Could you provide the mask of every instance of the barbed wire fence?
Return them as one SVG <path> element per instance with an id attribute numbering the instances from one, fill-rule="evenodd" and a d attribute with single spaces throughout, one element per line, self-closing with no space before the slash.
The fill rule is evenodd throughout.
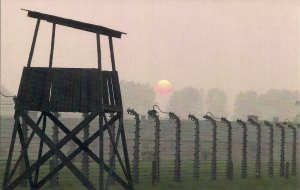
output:
<path id="1" fill-rule="evenodd" d="M 225 118 L 214 118 L 209 115 L 206 117 L 190 115 L 185 119 L 179 118 L 174 112 L 168 117 L 164 117 L 154 112 L 150 112 L 149 116 L 143 116 L 132 109 L 125 117 L 124 122 L 130 157 L 133 177 L 135 183 L 143 183 L 156 184 L 162 181 L 166 182 L 170 181 L 179 183 L 191 178 L 213 180 L 223 179 L 234 180 L 240 178 L 274 177 L 279 176 L 289 178 L 297 175 L 299 160 L 299 148 L 296 143 L 299 136 L 297 129 L 299 125 L 289 122 L 279 122 L 276 118 L 272 121 L 262 121 L 258 119 L 251 121 L 230 121 Z M 2 184 L 10 140 L 14 125 L 13 114 L 13 101 L 12 104 L 1 105 L 1 109 L 9 114 L 1 114 L 0 125 L 0 185 Z M 71 161 L 80 166 L 88 178 L 97 183 L 98 176 L 96 164 L 83 153 Z M 70 184 L 81 186 L 67 169 L 62 169 L 57 176 L 53 176 L 47 185 L 53 189 Z M 32 163 L 36 158 L 30 156 L 32 152 L 38 154 L 40 143 L 37 138 L 31 136 L 32 131 L 26 128 L 26 123 L 22 122 L 27 139 L 31 140 L 29 152 L 29 158 Z M 117 160 L 111 159 L 112 152 L 108 135 L 105 139 L 104 159 L 114 165 L 117 173 L 121 171 Z M 83 120 L 84 115 L 71 118 L 57 113 L 55 117 L 61 117 L 62 122 L 67 126 L 73 126 Z M 44 175 L 51 169 L 56 168 L 61 162 L 54 155 L 45 167 L 40 168 L 40 175 Z M 53 124 L 53 128 L 46 128 L 45 133 L 52 135 L 55 142 L 63 138 L 63 133 Z M 77 135 L 82 139 L 86 139 L 97 130 L 97 124 L 92 122 L 87 129 Z M 74 143 L 70 143 L 61 150 L 66 154 L 77 148 Z M 99 143 L 90 143 L 89 148 L 97 152 Z M 14 152 L 22 154 L 21 145 L 15 147 Z M 31 112 L 33 119 L 38 120 L 38 112 Z M 21 168 L 14 170 L 21 173 L 26 164 L 21 164 Z M 111 179 L 110 185 L 116 185 Z M 46 146 L 43 151 L 49 151 Z M 14 162 L 18 162 L 16 156 Z"/>

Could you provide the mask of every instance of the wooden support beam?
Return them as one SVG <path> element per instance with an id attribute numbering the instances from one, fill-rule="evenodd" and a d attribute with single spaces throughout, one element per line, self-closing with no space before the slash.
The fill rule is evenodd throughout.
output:
<path id="1" fill-rule="evenodd" d="M 25 152 L 26 151 L 22 150 L 20 155 L 12 170 L 11 171 L 10 175 L 9 176 L 8 181 L 10 181 L 15 173 L 19 165 L 19 162 L 20 164 L 22 158 L 23 158 Z M 32 131 L 29 137 L 27 142 L 26 143 L 26 148 L 28 148 L 29 144 L 30 144 L 32 139 L 33 139 L 35 133 L 36 132 Z M 40 123 L 42 118 L 43 118 L 43 112 L 38 119 L 37 124 L 38 126 L 39 124 Z"/>
<path id="2" fill-rule="evenodd" d="M 15 142 L 17 131 L 16 122 L 15 122 L 12 134 L 12 136 L 8 156 L 8 160 L 7 162 L 5 171 L 4 180 L 2 185 L 2 189 L 6 189 L 7 185 L 9 182 L 9 175 L 11 164 L 12 159 L 13 155 Z"/>
<path id="3" fill-rule="evenodd" d="M 116 71 L 115 62 L 114 51 L 113 46 L 113 42 L 112 37 L 109 36 L 108 39 L 109 37 L 109 41 L 110 55 L 111 59 L 112 69 L 114 71 Z"/>
<path id="4" fill-rule="evenodd" d="M 49 64 L 49 68 L 52 68 L 53 58 L 54 47 L 55 37 L 56 24 L 54 22 L 53 24 L 52 32 L 51 45 L 50 55 Z"/>
<path id="5" fill-rule="evenodd" d="M 22 113 L 21 111 L 21 116 L 37 135 L 41 138 L 43 142 L 49 146 L 51 152 L 52 150 L 70 170 L 80 181 L 85 187 L 92 190 L 96 190 L 96 188 L 90 182 L 75 165 L 71 162 L 66 162 L 67 158 L 63 152 L 58 148 L 57 147 L 49 137 L 38 127 L 26 113 Z M 30 175 L 33 173 L 31 172 L 25 172 L 28 174 L 26 175 Z M 30 169 L 28 167 L 27 171 Z M 38 167 L 40 166 L 39 164 Z"/>
<path id="6" fill-rule="evenodd" d="M 37 161 L 38 160 L 41 158 L 43 150 L 43 146 L 44 144 L 41 138 L 40 140 L 39 149 Z M 38 180 L 39 172 L 40 167 L 38 167 L 35 173 L 34 182 L 34 184 L 37 184 Z M 46 117 L 44 114 L 43 121 L 42 132 L 45 133 L 46 127 L 46 120 L 47 122 Z"/>
<path id="7" fill-rule="evenodd" d="M 51 147 L 52 150 L 50 150 L 41 157 L 41 159 L 32 164 L 32 166 L 26 172 L 31 174 L 35 171 L 37 166 L 44 164 L 52 155 L 56 154 L 61 158 L 59 159 L 65 160 L 66 158 L 64 154 L 60 151 L 60 148 L 64 146 L 66 144 L 77 134 L 89 123 L 98 115 L 93 113 L 88 116 L 86 120 L 83 121 L 71 131 L 71 133 L 66 136 L 56 145 L 54 144 L 48 136 L 42 133 L 40 128 L 36 125 L 28 115 L 22 112 L 20 113 L 22 117 L 30 126 L 36 132 L 39 137 L 43 139 L 46 144 Z M 18 177 L 11 183 L 9 184 L 9 188 L 13 188 L 14 187 L 27 176 L 27 174 L 23 174 Z M 72 163 L 68 163 L 67 166 L 73 168 L 71 169 L 75 169 L 76 177 L 78 173 L 79 179 L 86 179 L 83 175 Z M 85 183 L 84 185 L 86 185 L 92 188 L 93 186 Z M 86 180 L 84 180 L 84 181 L 88 183 Z"/>
<path id="8" fill-rule="evenodd" d="M 110 36 L 118 38 L 121 38 L 122 34 L 126 34 L 126 33 L 115 30 L 105 27 L 88 23 L 78 21 L 60 17 L 52 15 L 42 13 L 28 10 L 23 9 L 23 10 L 28 11 L 28 17 L 36 18 L 60 25 L 73 28 L 90 32 L 97 33 L 103 35 Z"/>
<path id="9" fill-rule="evenodd" d="M 25 140 L 21 125 L 19 120 L 19 116 L 18 116 L 14 118 L 16 119 L 15 120 L 18 133 L 20 142 L 22 149 L 24 152 L 24 156 L 25 166 L 26 170 L 24 172 L 26 175 L 27 180 L 28 178 L 30 189 L 33 190 L 33 185 L 32 174 L 26 172 L 30 167 L 29 159 L 28 156 L 27 149 L 25 145 Z"/>
<path id="10" fill-rule="evenodd" d="M 32 43 L 30 52 L 28 60 L 27 67 L 30 67 L 31 65 L 33 55 L 35 47 L 37 36 L 39 28 L 40 23 L 40 19 L 37 19 L 36 27 L 35 30 Z"/>
<path id="11" fill-rule="evenodd" d="M 102 63 L 101 56 L 101 51 L 100 38 L 100 34 L 96 34 L 97 49 L 97 54 L 98 68 L 101 72 L 102 68 L 102 64 L 101 66 Z"/>

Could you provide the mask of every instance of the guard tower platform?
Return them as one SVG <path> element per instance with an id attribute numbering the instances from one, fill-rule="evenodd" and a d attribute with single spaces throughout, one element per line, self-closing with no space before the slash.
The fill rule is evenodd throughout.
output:
<path id="1" fill-rule="evenodd" d="M 113 38 L 120 38 L 125 33 L 97 25 L 77 21 L 32 11 L 26 10 L 29 17 L 37 19 L 37 21 L 29 56 L 27 66 L 24 67 L 18 92 L 15 102 L 15 121 L 2 189 L 15 189 L 22 181 L 27 180 L 29 189 L 39 189 L 52 177 L 64 167 L 68 167 L 71 171 L 87 189 L 106 189 L 104 179 L 104 170 L 108 173 L 107 180 L 111 177 L 125 189 L 133 189 L 133 184 L 131 175 L 124 127 L 123 122 L 123 108 L 118 73 L 116 70 L 113 46 Z M 97 55 L 98 61 L 97 68 L 63 68 L 53 67 L 53 59 L 56 25 L 68 27 L 94 33 L 97 44 Z M 41 21 L 46 21 L 52 24 L 52 31 L 51 46 L 49 62 L 49 67 L 31 67 L 31 64 L 37 38 L 39 27 Z M 99 165 L 99 188 L 96 188 L 94 184 L 72 163 L 72 159 L 83 151 Z M 117 157 L 123 172 L 125 179 L 121 177 L 110 166 L 105 163 L 103 155 L 104 144 L 103 135 L 106 130 L 109 134 L 110 142 L 113 146 L 114 153 L 111 159 Z M 86 118 L 71 130 L 62 123 L 54 114 L 54 112 L 80 112 L 86 114 Z M 108 36 L 112 70 L 103 72 L 102 67 L 101 55 L 100 36 Z M 45 133 L 47 122 L 48 118 L 65 133 L 65 137 L 61 139 L 58 143 L 54 143 L 50 137 Z M 95 118 L 99 118 L 99 129 L 86 140 L 83 143 L 76 135 L 89 125 Z M 42 179 L 39 178 L 39 171 L 41 166 L 54 155 L 60 159 L 60 163 Z M 28 153 L 31 141 L 34 134 L 38 136 L 40 140 L 39 151 L 35 162 L 30 163 Z M 18 135 L 22 149 L 21 154 L 12 168 L 12 161 L 15 142 Z M 67 156 L 61 150 L 69 141 L 74 141 L 79 147 Z M 32 129 L 32 133 L 28 139 L 24 139 L 23 131 L 20 123 L 20 119 L 26 122 L 28 126 Z M 99 139 L 99 154 L 97 155 L 87 146 L 97 139 Z M 25 161 L 26 169 L 23 173 L 19 175 L 15 172 L 22 159 Z M 36 123 L 28 114 L 28 111 L 37 111 L 41 113 Z M 112 134 L 111 127 L 117 120 L 119 124 L 116 137 Z M 121 138 L 123 156 L 118 150 L 118 146 L 119 138 Z M 44 144 L 48 146 L 50 150 L 43 154 L 43 148 Z M 109 120 L 106 114 L 113 115 Z"/>

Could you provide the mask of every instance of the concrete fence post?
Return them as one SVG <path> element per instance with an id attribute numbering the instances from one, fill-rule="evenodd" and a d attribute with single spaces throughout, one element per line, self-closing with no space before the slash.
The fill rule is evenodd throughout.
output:
<path id="1" fill-rule="evenodd" d="M 135 183 L 138 183 L 139 181 L 139 163 L 140 141 L 140 118 L 138 113 L 133 109 L 127 109 L 128 114 L 133 115 L 135 120 L 135 132 L 134 143 L 133 164 L 133 179 Z"/>
<path id="2" fill-rule="evenodd" d="M 247 178 L 247 126 L 246 122 L 243 121 L 238 119 L 237 122 L 238 124 L 242 126 L 243 130 L 243 135 L 242 139 L 243 137 L 242 144 L 242 155 L 241 172 L 241 177 L 243 178 Z"/>
<path id="3" fill-rule="evenodd" d="M 160 122 L 158 114 L 157 116 L 157 111 L 153 109 L 154 110 L 149 110 L 148 113 L 149 117 L 153 118 L 155 121 L 155 129 L 154 138 L 155 136 L 154 143 L 154 148 L 153 163 L 152 172 L 153 180 L 155 184 L 160 182 Z"/>
<path id="4" fill-rule="evenodd" d="M 257 144 L 256 153 L 255 170 L 255 176 L 256 178 L 260 178 L 261 176 L 261 127 L 258 121 L 258 117 L 256 116 L 250 116 L 249 115 L 248 120 L 251 124 L 252 125 L 256 127 L 257 131 L 257 138 L 256 136 Z"/>
<path id="5" fill-rule="evenodd" d="M 194 120 L 195 128 L 195 139 L 194 144 L 195 142 L 194 149 L 194 173 L 193 171 L 194 177 L 195 179 L 199 179 L 200 175 L 199 176 L 200 164 L 200 126 L 198 118 L 197 118 L 193 115 L 189 114 L 188 116 L 193 122 Z"/>
<path id="6" fill-rule="evenodd" d="M 217 178 L 217 125 L 215 120 L 211 117 L 207 115 L 204 115 L 206 116 L 202 117 L 211 122 L 212 126 L 212 152 L 211 169 L 211 178 L 212 180 L 216 180 Z"/>
<path id="7" fill-rule="evenodd" d="M 175 161 L 174 176 L 174 180 L 177 182 L 181 182 L 181 149 L 181 125 L 180 118 L 174 113 L 170 112 L 169 115 L 170 119 L 174 119 L 176 124 L 176 130 L 175 139 L 176 137 L 175 144 L 176 142 L 175 151 Z"/>
<path id="8" fill-rule="evenodd" d="M 233 180 L 233 169 L 232 152 L 232 129 L 231 122 L 226 119 L 227 118 L 222 117 L 221 120 L 222 122 L 226 124 L 228 129 L 227 138 L 227 163 L 226 170 L 227 168 L 226 175 L 227 179 L 232 180 Z"/>

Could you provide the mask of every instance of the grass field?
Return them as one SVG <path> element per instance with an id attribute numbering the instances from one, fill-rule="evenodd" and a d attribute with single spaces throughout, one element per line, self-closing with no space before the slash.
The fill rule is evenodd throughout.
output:
<path id="1" fill-rule="evenodd" d="M 274 178 L 266 177 L 266 173 L 259 179 L 254 178 L 251 174 L 247 179 L 241 179 L 237 170 L 234 178 L 232 181 L 226 180 L 224 176 L 219 176 L 217 180 L 211 180 L 209 174 L 209 170 L 205 171 L 202 170 L 202 174 L 199 180 L 194 179 L 191 174 L 192 173 L 183 172 L 182 177 L 182 181 L 179 183 L 173 181 L 173 174 L 172 170 L 169 166 L 165 166 L 160 169 L 162 169 L 161 180 L 159 184 L 151 185 L 151 170 L 144 165 L 141 169 L 142 173 L 141 172 L 140 182 L 135 184 L 135 189 L 138 190 L 300 190 L 300 177 L 293 177 L 291 176 L 288 180 L 282 177 L 278 177 L 277 173 Z M 80 183 L 67 169 L 63 169 L 60 173 L 59 177 L 60 179 L 60 185 L 59 190 L 81 190 L 85 189 Z M 90 179 L 96 187 L 98 186 L 97 167 L 92 166 Z M 122 188 L 117 184 L 109 186 L 108 190 L 121 190 Z M 50 189 L 48 183 L 41 188 L 46 190 Z M 1 170 L 0 175 L 1 184 L 3 174 Z M 24 190 L 29 188 L 19 188 L 17 189 Z M 44 167 L 42 171 L 47 171 Z M 182 168 L 185 170 L 187 168 Z"/>

